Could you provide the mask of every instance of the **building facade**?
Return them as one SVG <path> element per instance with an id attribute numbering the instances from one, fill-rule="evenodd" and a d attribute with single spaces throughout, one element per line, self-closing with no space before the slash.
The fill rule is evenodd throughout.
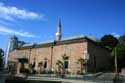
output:
<path id="1" fill-rule="evenodd" d="M 61 31 L 61 24 L 59 21 L 59 23 L 56 35 L 56 40 L 55 40 L 44 42 L 33 44 L 24 44 L 20 47 L 15 49 L 9 53 L 9 62 L 15 62 L 17 66 L 17 72 L 21 68 L 20 64 L 18 60 L 20 58 L 24 58 L 28 59 L 28 64 L 34 64 L 35 61 L 35 70 L 37 71 L 39 67 L 38 65 L 41 61 L 43 64 L 43 69 L 47 71 L 56 71 L 60 70 L 58 68 L 57 62 L 59 61 L 63 62 L 63 66 L 65 70 L 72 73 L 72 74 L 76 74 L 80 71 L 81 67 L 81 66 L 78 62 L 78 60 L 82 58 L 83 59 L 86 61 L 86 67 L 85 64 L 81 64 L 83 65 L 82 71 L 87 72 L 96 72 L 109 70 L 111 67 L 110 61 L 111 61 L 110 51 L 101 44 L 101 42 L 94 38 L 90 36 L 86 36 L 82 35 L 70 37 L 69 38 L 61 39 L 62 36 Z M 64 56 L 66 57 L 65 61 L 63 57 Z M 29 68 L 28 65 L 27 68 Z"/>

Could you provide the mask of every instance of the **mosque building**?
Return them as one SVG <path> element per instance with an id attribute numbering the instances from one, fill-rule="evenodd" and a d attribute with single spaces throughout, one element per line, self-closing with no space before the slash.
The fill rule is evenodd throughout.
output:
<path id="1" fill-rule="evenodd" d="M 82 70 L 84 72 L 96 72 L 109 70 L 111 67 L 110 60 L 111 62 L 110 50 L 102 45 L 102 43 L 97 39 L 91 36 L 80 35 L 62 39 L 62 35 L 61 28 L 62 30 L 61 23 L 60 21 L 59 21 L 57 29 L 56 38 L 56 40 L 47 41 L 38 43 L 30 44 L 24 42 L 19 40 L 15 35 L 10 38 L 10 44 L 9 49 L 8 62 L 10 63 L 14 63 L 16 67 L 17 73 L 21 72 L 19 71 L 22 65 L 21 64 L 19 60 L 23 59 L 27 60 L 27 62 L 24 66 L 29 69 L 29 64 L 31 64 L 33 65 L 35 70 L 37 71 L 39 68 L 39 63 L 42 62 L 43 70 L 46 71 L 52 71 L 54 72 L 59 71 L 59 66 L 58 64 L 62 62 L 63 68 L 66 69 L 64 70 L 73 74 L 76 74 Z M 80 61 L 81 59 L 81 63 Z"/>

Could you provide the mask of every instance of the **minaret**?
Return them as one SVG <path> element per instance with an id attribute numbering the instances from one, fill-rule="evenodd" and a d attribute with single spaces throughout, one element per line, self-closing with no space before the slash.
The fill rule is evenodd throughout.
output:
<path id="1" fill-rule="evenodd" d="M 61 21 L 59 20 L 57 31 L 56 36 L 56 41 L 60 41 L 62 36 L 61 29 Z"/>

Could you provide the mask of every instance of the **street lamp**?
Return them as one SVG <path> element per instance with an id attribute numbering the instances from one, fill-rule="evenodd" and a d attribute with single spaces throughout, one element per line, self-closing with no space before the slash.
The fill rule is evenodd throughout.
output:
<path id="1" fill-rule="evenodd" d="M 55 39 L 53 43 L 52 42 L 51 51 L 51 61 L 50 68 L 52 72 L 53 70 L 52 66 L 53 62 L 53 53 L 54 47 L 56 43 Z"/>
<path id="2" fill-rule="evenodd" d="M 30 65 L 30 61 L 31 53 L 32 47 L 30 47 L 29 50 L 29 60 L 28 61 Z"/>
<path id="3" fill-rule="evenodd" d="M 115 61 L 114 59 L 115 67 L 115 73 L 114 77 L 114 81 L 115 83 L 118 78 L 118 71 L 117 60 L 117 56 L 116 47 L 114 48 L 115 54 Z"/>
<path id="4" fill-rule="evenodd" d="M 30 70 L 32 70 L 31 57 L 32 53 L 32 49 L 35 48 L 36 44 L 35 43 L 29 47 L 29 52 L 28 63 L 30 71 L 33 72 Z"/>
<path id="5" fill-rule="evenodd" d="M 29 47 L 29 63 L 30 65 L 30 61 L 32 53 L 31 53 L 33 48 L 35 48 L 36 44 L 34 43 L 33 45 Z"/>

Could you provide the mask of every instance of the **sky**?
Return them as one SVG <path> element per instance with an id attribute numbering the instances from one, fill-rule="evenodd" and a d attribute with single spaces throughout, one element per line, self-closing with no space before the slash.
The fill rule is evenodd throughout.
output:
<path id="1" fill-rule="evenodd" d="M 100 38 L 104 35 L 107 34 L 111 34 L 117 37 L 125 33 L 125 28 L 124 30 L 125 24 L 125 0 L 0 0 L 0 48 L 6 50 L 7 46 L 10 36 L 14 34 L 21 40 L 31 43 L 35 43 L 49 40 L 53 40 L 57 38 L 55 38 L 55 32 L 56 34 L 59 19 L 61 19 L 62 29 L 62 37 L 64 38 L 81 34 L 86 35 L 91 35 Z"/>

